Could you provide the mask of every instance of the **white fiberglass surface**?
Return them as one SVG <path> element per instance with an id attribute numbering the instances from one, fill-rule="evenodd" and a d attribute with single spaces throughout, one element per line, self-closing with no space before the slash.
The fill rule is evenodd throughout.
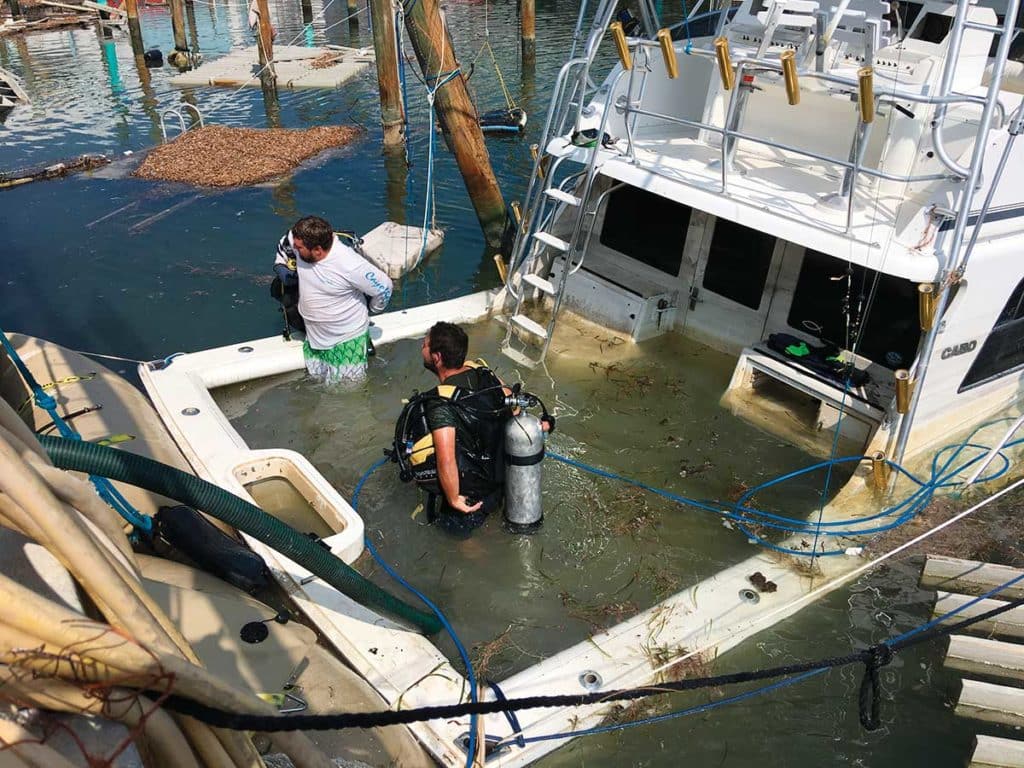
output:
<path id="1" fill-rule="evenodd" d="M 388 562 L 441 606 L 467 646 L 486 656 L 489 677 L 500 679 L 624 619 L 754 553 L 743 533 L 725 525 L 719 515 L 672 502 L 635 487 L 549 459 L 543 465 L 544 526 L 534 535 L 509 534 L 496 513 L 469 540 L 456 540 L 428 522 L 416 487 L 399 481 L 396 465 L 387 463 L 366 480 L 357 503 L 369 536 Z M 718 405 L 735 360 L 671 334 L 636 345 L 595 326 L 562 322 L 545 368 L 520 371 L 497 351 L 505 329 L 491 321 L 468 327 L 471 357 L 483 357 L 507 383 L 521 381 L 559 417 L 547 450 L 694 500 L 732 500 L 752 486 L 814 462 L 810 457 L 733 417 Z M 297 374 L 220 389 L 214 394 L 251 448 L 282 447 L 300 451 L 349 499 L 361 477 L 390 444 L 403 399 L 438 382 L 422 365 L 419 338 L 382 346 L 371 362 L 368 383 L 354 390 L 326 389 Z M 820 503 L 825 474 L 814 473 L 757 496 L 758 502 L 790 514 L 812 515 Z M 382 585 L 398 590 L 365 554 L 356 566 Z M 833 472 L 829 495 L 833 495 L 845 477 Z"/>

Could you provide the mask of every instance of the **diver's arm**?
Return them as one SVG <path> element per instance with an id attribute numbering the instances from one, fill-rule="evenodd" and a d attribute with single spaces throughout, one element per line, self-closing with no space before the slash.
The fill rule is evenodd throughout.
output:
<path id="1" fill-rule="evenodd" d="M 470 506 L 464 496 L 460 495 L 460 483 L 457 464 L 455 456 L 455 427 L 442 427 L 432 431 L 433 442 L 437 464 L 438 478 L 440 486 L 448 505 L 453 509 L 466 514 L 474 512 L 482 506 L 482 500 Z"/>

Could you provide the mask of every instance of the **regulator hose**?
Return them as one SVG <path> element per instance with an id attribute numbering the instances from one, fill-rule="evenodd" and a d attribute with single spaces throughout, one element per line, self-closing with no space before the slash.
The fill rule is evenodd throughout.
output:
<path id="1" fill-rule="evenodd" d="M 366 606 L 379 609 L 410 622 L 427 634 L 434 634 L 442 628 L 436 616 L 412 607 L 373 584 L 317 542 L 298 532 L 252 504 L 213 484 L 178 469 L 139 455 L 86 442 L 41 435 L 39 441 L 58 468 L 92 474 L 127 483 L 162 495 L 202 511 L 253 537 L 301 565 L 333 587 Z"/>

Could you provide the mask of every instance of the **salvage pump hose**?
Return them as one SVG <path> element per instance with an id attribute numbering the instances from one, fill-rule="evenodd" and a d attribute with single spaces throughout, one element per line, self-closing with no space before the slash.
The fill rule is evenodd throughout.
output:
<path id="1" fill-rule="evenodd" d="M 301 565 L 333 587 L 368 607 L 378 608 L 413 624 L 427 634 L 434 634 L 442 628 L 437 617 L 409 605 L 370 582 L 319 543 L 296 531 L 254 505 L 215 485 L 178 469 L 138 455 L 85 442 L 41 435 L 39 441 L 58 468 L 97 475 L 155 492 L 202 511 L 253 537 Z"/>

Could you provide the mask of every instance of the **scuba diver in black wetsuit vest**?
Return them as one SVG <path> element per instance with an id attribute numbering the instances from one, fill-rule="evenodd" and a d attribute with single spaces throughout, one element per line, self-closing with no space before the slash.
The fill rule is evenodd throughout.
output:
<path id="1" fill-rule="evenodd" d="M 415 480 L 428 494 L 427 507 L 429 518 L 453 535 L 466 536 L 482 524 L 491 512 L 501 507 L 505 489 L 504 442 L 505 426 L 514 413 L 508 402 L 513 393 L 482 361 L 466 361 L 468 338 L 462 329 L 452 323 L 440 322 L 432 327 L 422 341 L 423 366 L 436 374 L 441 383 L 429 392 L 415 394 L 404 409 L 396 427 L 394 454 L 404 481 Z M 544 422 L 545 432 L 551 424 Z M 551 423 L 555 419 L 544 414 Z"/>

